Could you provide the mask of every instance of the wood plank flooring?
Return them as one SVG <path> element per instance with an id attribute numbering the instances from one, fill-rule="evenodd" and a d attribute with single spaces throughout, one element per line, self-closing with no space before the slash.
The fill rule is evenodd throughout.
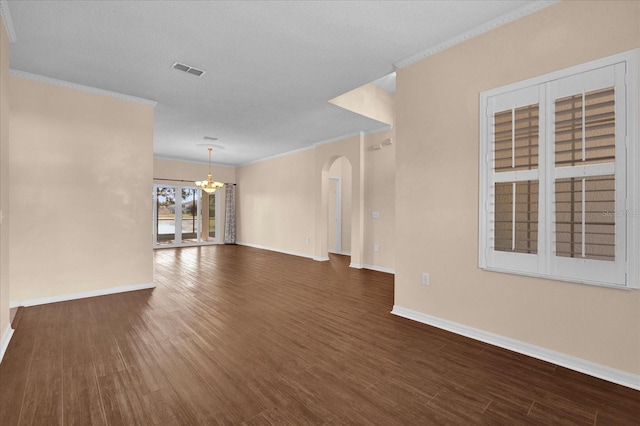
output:
<path id="1" fill-rule="evenodd" d="M 155 289 L 25 308 L 0 369 L 0 425 L 194 425 L 201 424 L 278 425 L 312 425 L 376 424 L 380 425 L 505 424 L 639 425 L 640 392 L 391 315 L 393 300 L 393 277 L 389 274 L 349 268 L 347 257 L 331 256 L 331 262 L 320 262 L 241 246 L 210 246 L 155 251 Z"/>

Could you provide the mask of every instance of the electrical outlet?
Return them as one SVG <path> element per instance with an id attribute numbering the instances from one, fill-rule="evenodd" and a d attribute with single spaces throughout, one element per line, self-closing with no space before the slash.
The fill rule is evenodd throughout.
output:
<path id="1" fill-rule="evenodd" d="M 374 245 L 374 250 L 375 252 L 379 252 L 380 250 L 380 246 L 377 244 Z"/>
<path id="2" fill-rule="evenodd" d="M 306 238 L 306 243 L 309 244 L 310 244 L 311 240 L 311 238 L 312 237 L 308 236 Z"/>
<path id="3" fill-rule="evenodd" d="M 421 284 L 427 286 L 428 286 L 430 282 L 429 281 L 429 274 L 427 273 L 422 273 L 421 276 Z"/>

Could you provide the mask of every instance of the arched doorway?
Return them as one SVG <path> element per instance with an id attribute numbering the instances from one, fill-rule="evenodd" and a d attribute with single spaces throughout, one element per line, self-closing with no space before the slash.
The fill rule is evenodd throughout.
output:
<path id="1" fill-rule="evenodd" d="M 329 192 L 331 169 L 338 160 L 343 166 L 347 163 L 352 167 L 349 175 L 351 182 L 350 187 L 351 193 L 350 220 L 345 221 L 350 224 L 349 237 L 350 244 L 349 249 L 351 259 L 350 266 L 356 268 L 362 268 L 363 240 L 364 179 L 362 166 L 364 153 L 364 134 L 362 133 L 335 143 L 320 145 L 316 147 L 316 172 L 318 177 L 315 195 L 316 204 L 315 215 L 315 226 L 314 259 L 321 261 L 329 260 L 328 240 Z M 344 181 L 341 188 L 345 188 Z"/>

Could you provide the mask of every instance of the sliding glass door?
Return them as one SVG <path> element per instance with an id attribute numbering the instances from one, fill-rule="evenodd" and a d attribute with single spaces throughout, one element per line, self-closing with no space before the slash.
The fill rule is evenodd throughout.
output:
<path id="1" fill-rule="evenodd" d="M 153 247 L 170 247 L 209 244 L 216 243 L 216 210 L 218 191 L 212 194 L 208 194 L 195 187 L 175 185 L 154 185 Z"/>
<path id="2" fill-rule="evenodd" d="M 175 189 L 171 187 L 156 187 L 154 199 L 155 211 L 155 217 L 154 224 L 155 236 L 154 243 L 160 245 L 175 244 L 176 219 L 175 208 Z"/>

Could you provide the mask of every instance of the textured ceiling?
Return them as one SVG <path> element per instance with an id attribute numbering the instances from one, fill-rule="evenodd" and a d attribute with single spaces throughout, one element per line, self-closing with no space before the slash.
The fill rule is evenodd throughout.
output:
<path id="1" fill-rule="evenodd" d="M 214 152 L 214 163 L 239 165 L 361 131 L 381 130 L 385 125 L 331 105 L 327 101 L 345 92 L 394 72 L 394 64 L 453 39 L 499 17 L 531 8 L 531 1 L 495 1 L 298 1 L 288 2 L 121 1 L 8 1 L 17 40 L 11 46 L 11 68 L 17 70 L 155 101 L 154 153 L 157 157 L 207 162 L 204 135 L 219 138 L 215 143 L 225 149 Z M 170 68 L 176 60 L 206 71 L 202 77 L 196 77 Z"/>

